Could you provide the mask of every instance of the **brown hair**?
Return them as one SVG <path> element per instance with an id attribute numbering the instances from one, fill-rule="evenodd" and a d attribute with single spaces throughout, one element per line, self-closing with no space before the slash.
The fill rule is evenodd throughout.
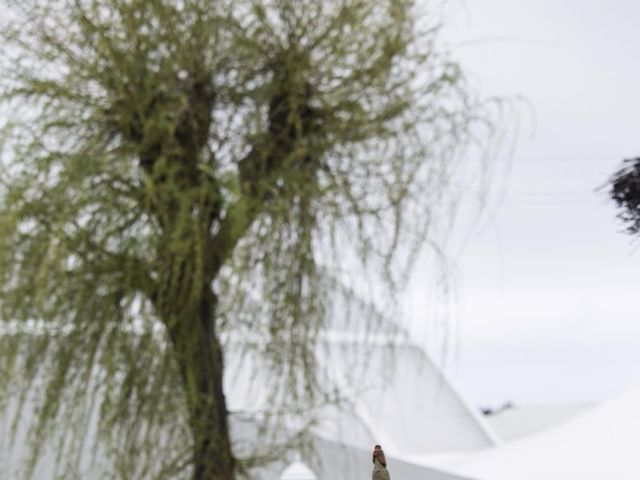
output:
<path id="1" fill-rule="evenodd" d="M 386 467 L 386 461 L 384 453 L 380 445 L 376 445 L 375 444 L 374 449 L 372 456 L 372 462 L 375 463 L 376 457 L 377 457 L 380 463 L 385 467 Z"/>

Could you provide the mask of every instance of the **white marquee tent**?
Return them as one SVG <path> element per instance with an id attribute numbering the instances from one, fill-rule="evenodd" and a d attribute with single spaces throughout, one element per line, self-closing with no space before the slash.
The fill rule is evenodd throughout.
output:
<path id="1" fill-rule="evenodd" d="M 474 480 L 600 480 L 606 479 L 625 480 L 636 480 L 640 478 L 640 387 L 624 395 L 562 424 L 496 448 L 489 449 L 483 452 L 464 456 L 440 466 L 446 470 L 452 471 Z"/>
<path id="2" fill-rule="evenodd" d="M 318 426 L 314 431 L 314 448 L 317 458 L 302 458 L 306 463 L 313 466 L 319 479 L 346 480 L 369 477 L 371 466 L 370 452 L 374 444 L 381 444 L 387 454 L 390 469 L 403 480 L 451 480 L 461 478 L 414 462 L 414 457 L 479 451 L 497 445 L 499 441 L 492 429 L 476 409 L 467 404 L 451 383 L 423 349 L 405 340 L 386 341 L 342 333 L 326 335 L 321 343 L 320 365 L 347 399 L 346 404 L 329 405 L 320 410 Z M 267 375 L 253 376 L 253 370 L 258 359 L 242 356 L 235 363 L 231 357 L 228 362 L 227 391 L 230 411 L 242 412 L 245 417 L 266 407 L 266 389 L 260 382 L 269 380 Z M 266 480 L 277 477 L 275 473 L 291 459 L 283 459 L 282 463 L 258 472 L 259 478 Z"/>

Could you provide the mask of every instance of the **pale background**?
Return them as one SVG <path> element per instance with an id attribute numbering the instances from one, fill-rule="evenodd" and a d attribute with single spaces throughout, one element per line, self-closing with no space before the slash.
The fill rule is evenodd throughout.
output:
<path id="1" fill-rule="evenodd" d="M 446 34 L 475 85 L 485 94 L 525 98 L 517 116 L 517 137 L 514 151 L 504 148 L 495 160 L 493 180 L 484 192 L 488 200 L 478 221 L 475 213 L 478 203 L 473 193 L 464 198 L 451 241 L 446 243 L 450 281 L 453 287 L 448 306 L 433 307 L 442 301 L 433 296 L 435 262 L 422 261 L 404 303 L 413 332 L 431 347 L 470 401 L 478 405 L 496 406 L 508 401 L 519 403 L 590 402 L 608 399 L 640 383 L 640 244 L 624 234 L 613 204 L 599 188 L 619 166 L 622 159 L 640 155 L 640 65 L 637 60 L 640 47 L 640 2 L 593 0 L 475 0 L 450 4 Z"/>

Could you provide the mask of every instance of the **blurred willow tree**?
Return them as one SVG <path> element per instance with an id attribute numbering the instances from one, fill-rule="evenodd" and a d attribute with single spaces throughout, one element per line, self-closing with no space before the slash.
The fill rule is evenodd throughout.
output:
<path id="1" fill-rule="evenodd" d="M 86 439 L 97 434 L 100 451 L 111 458 L 110 475 L 128 478 L 232 479 L 254 464 L 234 453 L 223 386 L 223 359 L 230 344 L 253 350 L 271 375 L 274 397 L 290 412 L 310 410 L 324 390 L 316 365 L 316 340 L 337 289 L 362 279 L 352 272 L 366 272 L 368 282 L 382 280 L 384 295 L 392 296 L 400 287 L 420 246 L 424 243 L 458 155 L 473 138 L 474 124 L 491 128 L 485 104 L 476 99 L 439 40 L 439 26 L 408 0 L 1 0 L 3 140 L 0 209 L 0 288 L 2 315 L 2 388 L 33 408 L 26 473 L 29 477 L 46 449 L 57 451 L 57 472 L 78 477 Z"/>

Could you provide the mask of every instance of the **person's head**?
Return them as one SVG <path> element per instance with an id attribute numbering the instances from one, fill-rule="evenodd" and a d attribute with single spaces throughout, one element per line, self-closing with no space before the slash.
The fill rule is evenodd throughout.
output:
<path id="1" fill-rule="evenodd" d="M 372 456 L 373 462 L 375 463 L 377 457 L 380 462 L 381 463 L 386 466 L 386 462 L 384 454 L 382 449 L 380 445 L 375 445 L 374 448 Z"/>

